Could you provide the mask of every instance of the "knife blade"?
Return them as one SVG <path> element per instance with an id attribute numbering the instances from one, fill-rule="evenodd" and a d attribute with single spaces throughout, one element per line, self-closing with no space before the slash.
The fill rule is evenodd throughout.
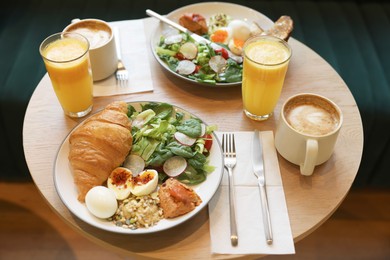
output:
<path id="1" fill-rule="evenodd" d="M 231 59 L 232 59 L 238 63 L 242 63 L 244 61 L 243 60 L 242 56 L 239 56 L 234 54 L 229 50 L 224 47 L 212 42 L 209 40 L 201 36 L 194 33 L 193 33 L 184 27 L 153 11 L 147 8 L 146 13 L 146 14 L 152 17 L 154 17 L 167 24 L 180 31 L 188 34 L 197 42 L 205 44 L 209 44 L 214 50 L 218 50 L 225 49 Z"/>
<path id="2" fill-rule="evenodd" d="M 260 192 L 260 197 L 262 208 L 262 212 L 264 228 L 265 232 L 266 240 L 268 244 L 272 244 L 273 240 L 272 229 L 269 210 L 267 197 L 266 190 L 266 182 L 264 169 L 263 150 L 259 135 L 259 131 L 255 130 L 254 134 L 253 143 L 253 166 L 254 174 L 257 178 L 259 188 Z"/>

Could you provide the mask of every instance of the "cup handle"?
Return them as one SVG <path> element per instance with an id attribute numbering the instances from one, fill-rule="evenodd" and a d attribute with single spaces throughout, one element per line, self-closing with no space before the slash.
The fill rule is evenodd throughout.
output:
<path id="1" fill-rule="evenodd" d="M 313 173 L 317 158 L 318 150 L 318 144 L 317 140 L 309 139 L 306 142 L 306 150 L 305 159 L 304 163 L 300 165 L 300 171 L 302 175 L 309 176 Z"/>

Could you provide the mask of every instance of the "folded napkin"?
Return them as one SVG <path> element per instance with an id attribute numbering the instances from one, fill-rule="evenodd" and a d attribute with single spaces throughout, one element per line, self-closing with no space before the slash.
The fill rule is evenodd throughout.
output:
<path id="1" fill-rule="evenodd" d="M 254 132 L 234 132 L 235 137 L 237 157 L 237 163 L 233 171 L 235 186 L 236 215 L 238 234 L 238 246 L 232 246 L 230 240 L 229 198 L 228 181 L 227 171 L 225 171 L 220 187 L 210 202 L 209 207 L 211 246 L 212 253 L 219 254 L 294 254 L 295 250 L 280 172 L 277 155 L 274 145 L 273 131 L 260 132 L 260 138 L 263 145 L 264 163 L 266 179 L 266 187 L 270 212 L 271 224 L 273 232 L 273 244 L 268 245 L 265 236 L 262 217 L 262 211 L 260 199 L 260 192 L 257 184 L 257 180 L 253 173 L 252 161 L 253 141 Z M 222 141 L 222 133 L 218 132 L 217 135 Z"/>
<path id="2" fill-rule="evenodd" d="M 122 60 L 129 73 L 129 79 L 126 84 L 117 85 L 115 74 L 105 80 L 94 82 L 94 87 L 93 94 L 95 97 L 102 96 L 108 96 L 126 94 L 144 92 L 153 90 L 153 85 L 149 61 L 149 51 L 151 51 L 150 44 L 146 39 L 144 28 L 144 23 L 142 19 L 137 20 L 114 22 L 109 23 L 113 27 L 118 27 L 120 36 Z"/>

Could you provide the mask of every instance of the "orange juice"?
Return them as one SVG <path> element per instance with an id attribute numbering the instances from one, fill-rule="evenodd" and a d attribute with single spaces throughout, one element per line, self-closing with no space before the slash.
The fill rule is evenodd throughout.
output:
<path id="1" fill-rule="evenodd" d="M 65 113 L 66 114 L 75 117 L 83 116 L 91 111 L 92 105 L 92 94 L 93 84 L 91 71 L 88 56 L 88 41 L 81 41 L 80 38 L 65 37 L 61 37 L 47 44 L 41 49 L 41 53 L 44 58 L 44 61 L 54 89 L 58 99 Z"/>
<path id="2" fill-rule="evenodd" d="M 287 44 L 283 40 L 269 36 L 260 36 L 248 40 L 244 48 L 244 60 L 243 69 L 242 90 L 244 111 L 247 116 L 255 120 L 265 120 L 271 115 L 279 99 L 287 70 L 289 60 L 291 56 L 291 50 Z"/>

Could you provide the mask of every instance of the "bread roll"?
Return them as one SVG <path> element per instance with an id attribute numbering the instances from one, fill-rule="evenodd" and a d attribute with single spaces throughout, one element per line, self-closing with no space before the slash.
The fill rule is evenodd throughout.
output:
<path id="1" fill-rule="evenodd" d="M 79 201 L 84 202 L 86 193 L 95 186 L 102 185 L 107 179 L 110 173 L 117 167 L 121 165 L 130 151 L 132 146 L 131 123 L 127 115 L 127 103 L 118 101 L 110 104 L 103 110 L 94 115 L 89 118 L 71 134 L 69 139 L 70 145 L 69 160 L 72 167 L 74 181 L 77 187 L 79 195 L 78 196 Z"/>

